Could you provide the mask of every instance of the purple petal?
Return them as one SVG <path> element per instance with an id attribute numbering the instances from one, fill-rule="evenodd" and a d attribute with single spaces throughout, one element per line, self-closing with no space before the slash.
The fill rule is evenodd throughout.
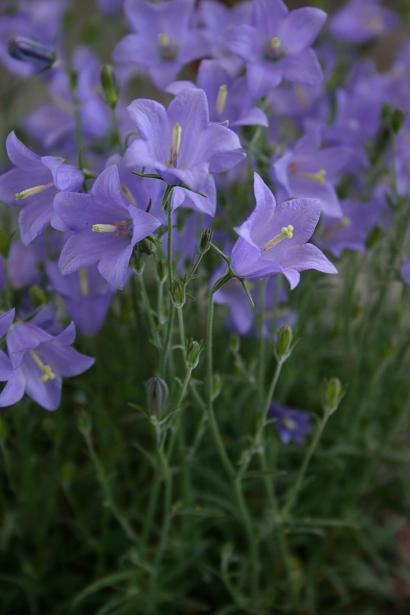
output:
<path id="1" fill-rule="evenodd" d="M 0 315 L 0 338 L 4 336 L 8 331 L 14 319 L 15 315 L 15 309 L 13 308 Z"/>
<path id="2" fill-rule="evenodd" d="M 41 234 L 44 229 L 49 225 L 53 210 L 53 196 L 50 197 L 45 194 L 35 203 L 33 201 L 27 204 L 21 211 L 19 217 L 19 226 L 22 243 L 27 246 L 37 237 Z"/>
<path id="3" fill-rule="evenodd" d="M 129 246 L 124 249 L 111 256 L 104 257 L 99 261 L 98 268 L 99 273 L 104 277 L 112 289 L 117 290 L 122 289 L 125 285 L 128 278 L 129 263 L 132 255 L 132 246 Z"/>
<path id="4" fill-rule="evenodd" d="M 26 393 L 43 408 L 50 411 L 56 410 L 60 403 L 61 396 L 62 380 L 57 376 L 53 379 L 45 382 L 41 380 L 41 371 L 30 358 L 28 358 L 24 363 L 22 370 L 24 373 Z"/>
<path id="5" fill-rule="evenodd" d="M 307 49 L 297 55 L 287 56 L 283 59 L 283 74 L 284 78 L 290 81 L 312 85 L 316 85 L 323 81 L 323 73 L 315 52 L 311 49 Z"/>
<path id="6" fill-rule="evenodd" d="M 105 206 L 110 210 L 114 207 L 118 207 L 127 209 L 127 202 L 121 188 L 121 185 L 119 173 L 117 165 L 113 164 L 108 166 L 97 178 L 92 186 L 91 193 L 99 203 Z"/>
<path id="7" fill-rule="evenodd" d="M 0 394 L 0 407 L 7 407 L 13 405 L 22 399 L 25 389 L 25 381 L 23 373 L 21 369 L 15 369 L 12 373 L 7 383 L 4 388 Z"/>
<path id="8" fill-rule="evenodd" d="M 300 52 L 310 46 L 316 39 L 326 20 L 327 16 L 325 12 L 319 9 L 307 7 L 292 11 L 288 14 L 281 25 L 279 32 L 279 38 L 283 41 L 283 45 L 286 50 L 292 54 Z"/>
<path id="9" fill-rule="evenodd" d="M 127 242 L 115 237 L 110 233 L 95 233 L 84 231 L 70 237 L 65 244 L 59 258 L 59 266 L 62 273 L 65 274 L 71 273 L 83 267 L 88 267 L 98 262 L 102 259 L 106 257 L 110 258 L 116 256 L 118 252 L 122 250 L 122 246 L 127 245 Z"/>
<path id="10" fill-rule="evenodd" d="M 60 343 L 56 340 L 48 343 L 41 347 L 40 351 L 45 363 L 49 364 L 55 373 L 62 377 L 71 377 L 81 374 L 90 368 L 95 363 L 95 359 L 82 354 L 69 346 L 64 346 Z"/>
<path id="11" fill-rule="evenodd" d="M 83 173 L 78 168 L 64 162 L 64 159 L 52 156 L 45 156 L 41 158 L 41 162 L 51 171 L 54 183 L 57 189 L 63 191 L 75 191 L 80 189 L 84 179 Z"/>
<path id="12" fill-rule="evenodd" d="M 32 171 L 38 170 L 41 165 L 40 157 L 33 152 L 22 143 L 17 137 L 13 130 L 8 136 L 6 142 L 6 146 L 9 159 L 15 166 L 23 170 Z"/>

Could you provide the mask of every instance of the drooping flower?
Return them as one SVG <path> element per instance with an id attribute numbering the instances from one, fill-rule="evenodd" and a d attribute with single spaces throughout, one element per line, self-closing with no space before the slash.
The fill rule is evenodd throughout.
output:
<path id="1" fill-rule="evenodd" d="M 98 271 L 114 290 L 123 288 L 127 280 L 129 264 L 135 244 L 153 233 L 161 223 L 157 218 L 131 204 L 127 199 L 122 189 L 117 165 L 110 165 L 96 179 L 89 194 L 70 192 L 60 193 L 55 200 L 55 209 L 58 216 L 72 234 L 64 245 L 58 262 L 63 275 L 97 264 Z"/>
<path id="2" fill-rule="evenodd" d="M 313 269 L 330 274 L 337 274 L 336 268 L 316 246 L 308 242 L 314 232 L 320 216 L 320 204 L 314 199 L 291 199 L 277 204 L 272 193 L 259 175 L 254 173 L 254 190 L 256 201 L 256 208 L 246 221 L 239 227 L 235 229 L 240 236 L 233 248 L 231 258 L 231 268 L 236 275 L 243 278 L 262 278 L 281 273 L 287 278 L 292 289 L 300 282 L 300 271 Z"/>
<path id="3" fill-rule="evenodd" d="M 51 289 L 62 297 L 68 314 L 80 331 L 86 335 L 94 334 L 102 327 L 113 296 L 113 292 L 95 267 L 83 268 L 76 272 L 65 275 L 61 273 L 56 263 L 48 262 L 46 267 Z"/>
<path id="4" fill-rule="evenodd" d="M 195 27 L 193 23 L 193 12 L 194 4 L 192 0 L 168 0 L 167 2 L 153 3 L 142 0 L 125 0 L 125 12 L 134 33 L 126 36 L 117 46 L 114 51 L 114 61 L 123 65 L 136 65 L 148 74 L 152 80 L 159 88 L 163 88 L 173 81 L 182 67 L 186 64 L 206 54 L 206 47 L 201 34 Z"/>
<path id="5" fill-rule="evenodd" d="M 79 169 L 65 162 L 63 158 L 51 156 L 39 156 L 26 147 L 17 137 L 13 131 L 7 137 L 6 145 L 8 156 L 14 167 L 0 176 L 0 199 L 12 206 L 23 205 L 19 217 L 19 225 L 22 242 L 27 245 L 37 237 L 51 222 L 53 215 L 53 201 L 55 194 L 59 191 L 76 190 L 80 188 L 83 182 L 83 174 Z"/>
<path id="6" fill-rule="evenodd" d="M 0 407 L 10 406 L 21 400 L 25 393 L 46 410 L 55 410 L 60 403 L 63 378 L 79 375 L 90 368 L 94 363 L 94 359 L 80 353 L 71 347 L 74 341 L 76 333 L 73 322 L 58 335 L 53 335 L 32 322 L 18 322 L 9 329 L 7 336 L 7 343 L 8 357 L 4 352 L 0 356 L 0 380 L 8 382 L 0 394 Z"/>
<path id="7" fill-rule="evenodd" d="M 268 414 L 270 420 L 272 421 L 281 440 L 284 444 L 288 444 L 292 442 L 299 444 L 303 444 L 305 440 L 312 430 L 311 423 L 311 417 L 309 413 L 284 406 L 274 402 L 270 407 Z"/>
<path id="8" fill-rule="evenodd" d="M 243 25 L 232 28 L 229 34 L 228 45 L 231 51 L 237 54 L 246 64 L 248 85 L 252 93 L 258 96 L 266 95 L 284 79 L 298 83 L 315 84 L 321 81 L 323 77 L 321 68 L 316 55 L 311 46 L 318 35 L 326 19 L 326 14 L 319 9 L 308 7 L 289 11 L 282 0 L 253 0 L 252 25 Z"/>
<path id="9" fill-rule="evenodd" d="M 235 127 L 249 125 L 255 125 L 268 126 L 268 120 L 264 112 L 256 104 L 256 99 L 250 94 L 245 77 L 232 78 L 226 69 L 219 62 L 210 60 L 202 60 L 197 76 L 196 86 L 206 92 L 209 105 L 210 120 L 214 122 L 228 122 L 230 127 Z M 188 87 L 196 87 L 192 82 L 179 81 L 170 85 L 166 90 L 176 95 Z"/>
<path id="10" fill-rule="evenodd" d="M 206 186 L 211 174 L 226 171 L 234 166 L 245 157 L 238 136 L 226 126 L 210 122 L 208 104 L 205 93 L 198 89 L 185 89 L 174 98 L 167 110 L 156 101 L 144 99 L 135 100 L 128 107 L 129 112 L 139 133 L 138 137 L 129 146 L 125 156 L 125 163 L 132 168 L 140 168 L 158 173 L 168 184 L 183 184 L 196 191 L 202 191 Z M 210 203 L 206 213 L 213 215 L 216 203 Z"/>
<path id="11" fill-rule="evenodd" d="M 330 28 L 333 35 L 340 39 L 355 43 L 363 43 L 377 36 L 383 35 L 391 29 L 397 22 L 397 15 L 392 11 L 381 6 L 379 0 L 351 0 L 338 11 L 333 16 L 330 22 Z"/>
<path id="12" fill-rule="evenodd" d="M 319 129 L 311 128 L 296 144 L 292 152 L 288 152 L 284 156 L 274 163 L 273 168 L 274 177 L 285 191 L 287 196 L 300 198 L 307 197 L 316 199 L 320 202 L 322 211 L 328 216 L 337 217 L 343 216 L 335 188 L 336 184 L 341 172 L 347 164 L 352 155 L 351 150 L 345 147 L 328 147 L 321 149 L 321 138 Z"/>

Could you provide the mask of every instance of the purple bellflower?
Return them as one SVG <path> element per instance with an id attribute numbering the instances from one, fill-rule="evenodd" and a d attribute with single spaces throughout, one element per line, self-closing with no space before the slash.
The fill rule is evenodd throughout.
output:
<path id="1" fill-rule="evenodd" d="M 139 133 L 139 137 L 132 142 L 125 155 L 125 163 L 131 168 L 141 168 L 158 173 L 168 184 L 184 184 L 195 191 L 210 193 L 213 180 L 209 174 L 222 172 L 230 169 L 243 159 L 245 155 L 237 135 L 225 126 L 210 122 L 208 103 L 205 93 L 198 89 L 185 89 L 174 98 L 167 110 L 156 101 L 144 99 L 135 100 L 128 107 L 130 114 Z M 210 203 L 195 207 L 201 212 L 215 215 L 215 202 L 211 199 L 207 199 Z M 191 199 L 196 202 L 196 197 L 192 192 Z"/>
<path id="2" fill-rule="evenodd" d="M 282 0 L 253 0 L 252 25 L 243 25 L 235 27 L 230 31 L 228 44 L 231 51 L 237 54 L 246 64 L 248 84 L 252 94 L 259 96 L 266 95 L 284 79 L 293 82 L 313 85 L 322 81 L 323 75 L 317 56 L 311 48 L 326 19 L 326 14 L 319 9 L 308 7 L 289 11 Z"/>
<path id="3" fill-rule="evenodd" d="M 111 165 L 104 170 L 95 181 L 89 194 L 70 192 L 60 193 L 55 200 L 55 210 L 67 229 L 73 233 L 66 242 L 60 255 L 59 266 L 64 275 L 97 264 L 99 272 L 113 290 L 122 289 L 127 280 L 129 263 L 135 244 L 150 235 L 161 225 L 157 218 L 129 203 L 122 189 L 117 165 Z"/>
<path id="4" fill-rule="evenodd" d="M 135 64 L 148 74 L 152 80 L 159 88 L 163 88 L 173 81 L 182 67 L 186 64 L 204 55 L 206 50 L 201 33 L 192 25 L 194 4 L 192 0 L 169 0 L 165 2 L 153 3 L 142 0 L 125 0 L 125 12 L 132 28 L 135 32 L 126 36 L 117 46 L 114 51 L 114 61 L 123 65 Z"/>
<path id="5" fill-rule="evenodd" d="M 0 407 L 10 406 L 20 401 L 25 393 L 46 410 L 51 411 L 57 409 L 61 398 L 62 378 L 79 375 L 90 368 L 94 363 L 94 359 L 80 353 L 71 347 L 74 341 L 76 333 L 73 322 L 58 335 L 53 335 L 32 322 L 18 322 L 10 327 L 10 319 L 14 314 L 14 309 L 2 316 L 0 323 L 0 330 L 5 328 L 1 326 L 6 319 L 7 330 L 7 344 L 8 356 L 2 352 L 0 356 L 0 380 L 8 382 L 0 394 Z"/>
<path id="6" fill-rule="evenodd" d="M 50 283 L 50 289 L 62 297 L 67 313 L 80 331 L 86 335 L 95 334 L 103 325 L 113 294 L 107 283 L 95 267 L 85 268 L 67 275 L 61 273 L 56 263 L 50 262 L 45 266 Z"/>
<path id="7" fill-rule="evenodd" d="M 340 173 L 347 164 L 352 154 L 350 149 L 345 147 L 330 147 L 321 149 L 321 139 L 319 130 L 311 128 L 296 144 L 292 152 L 287 153 L 272 165 L 274 177 L 285 191 L 287 196 L 300 198 L 305 197 L 317 199 L 320 203 L 323 214 L 334 217 L 341 217 L 342 213 L 338 197 L 334 188 Z"/>
<path id="8" fill-rule="evenodd" d="M 379 0 L 352 0 L 335 13 L 330 22 L 330 28 L 333 35 L 340 39 L 354 43 L 364 43 L 373 38 L 384 34 L 390 30 L 397 22 L 397 15 L 393 12 L 381 6 Z"/>
<path id="9" fill-rule="evenodd" d="M 50 223 L 53 217 L 53 198 L 58 191 L 75 190 L 79 189 L 83 182 L 83 174 L 79 169 L 65 162 L 62 158 L 51 156 L 39 156 L 26 147 L 17 137 L 13 131 L 7 137 L 6 145 L 8 156 L 15 167 L 0 176 L 0 199 L 11 205 L 23 205 L 19 217 L 19 225 L 22 242 L 27 245 L 37 237 Z"/>
<path id="10" fill-rule="evenodd" d="M 197 77 L 196 86 L 204 91 L 207 95 L 209 106 L 210 120 L 214 122 L 227 122 L 231 128 L 246 125 L 255 125 L 268 126 L 268 120 L 264 112 L 256 106 L 256 99 L 250 94 L 245 77 L 232 78 L 226 69 L 218 62 L 214 60 L 203 60 L 200 65 Z M 192 82 L 180 81 L 170 85 L 166 90 L 176 95 L 188 87 L 196 87 Z"/>
<path id="11" fill-rule="evenodd" d="M 274 402 L 270 407 L 268 414 L 269 418 L 274 424 L 279 437 L 284 444 L 288 444 L 292 442 L 299 444 L 303 444 L 312 429 L 310 419 L 311 418 L 309 413 L 284 406 Z"/>
<path id="12" fill-rule="evenodd" d="M 296 287 L 300 280 L 300 272 L 309 269 L 315 269 L 324 273 L 337 274 L 336 268 L 316 246 L 308 242 L 314 232 L 320 216 L 320 204 L 314 199 L 293 199 L 277 204 L 272 193 L 259 175 L 254 173 L 254 190 L 256 201 L 256 208 L 246 221 L 239 227 L 235 229 L 240 236 L 233 248 L 231 258 L 231 268 L 237 276 L 250 279 L 267 277 L 281 273 L 287 278 L 292 289 Z"/>

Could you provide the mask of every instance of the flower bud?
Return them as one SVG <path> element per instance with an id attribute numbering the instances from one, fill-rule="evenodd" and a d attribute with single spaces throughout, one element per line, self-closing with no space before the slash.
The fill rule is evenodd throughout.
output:
<path id="1" fill-rule="evenodd" d="M 293 339 L 293 334 L 292 329 L 289 325 L 285 325 L 280 328 L 277 333 L 276 351 L 276 355 L 279 361 L 285 361 L 289 356 L 291 351 L 291 347 Z"/>
<path id="2" fill-rule="evenodd" d="M 167 408 L 168 396 L 168 387 L 165 381 L 158 376 L 154 376 L 147 381 L 146 386 L 146 392 L 147 406 L 150 413 L 159 416 L 165 412 Z"/>
<path id="3" fill-rule="evenodd" d="M 201 344 L 194 340 L 190 340 L 188 343 L 186 357 L 186 361 L 189 368 L 193 370 L 197 367 L 201 353 L 203 348 Z"/>
<path id="4" fill-rule="evenodd" d="M 33 39 L 21 36 L 17 36 L 9 41 L 8 48 L 9 55 L 16 60 L 24 62 L 32 65 L 39 70 L 47 70 L 55 63 L 56 57 L 55 52 L 39 42 Z"/>
<path id="5" fill-rule="evenodd" d="M 179 280 L 174 280 L 171 291 L 172 300 L 176 308 L 180 308 L 184 306 L 185 302 L 185 288 L 183 283 Z"/>
<path id="6" fill-rule="evenodd" d="M 106 104 L 112 109 L 115 109 L 118 101 L 119 93 L 119 89 L 116 80 L 114 71 L 111 65 L 106 64 L 102 67 L 100 76 L 101 80 L 101 84 Z"/>
<path id="7" fill-rule="evenodd" d="M 221 374 L 215 373 L 212 377 L 212 399 L 213 401 L 218 398 L 220 394 L 222 389 L 222 379 L 220 375 Z"/>
<path id="8" fill-rule="evenodd" d="M 81 412 L 78 419 L 78 428 L 81 433 L 86 437 L 90 435 L 92 426 L 90 417 L 88 413 L 84 411 L 81 411 Z"/>
<path id="9" fill-rule="evenodd" d="M 343 396 L 341 381 L 337 378 L 332 378 L 327 382 L 324 394 L 324 409 L 326 413 L 330 414 L 334 413 L 337 409 Z"/>
<path id="10" fill-rule="evenodd" d="M 200 249 L 201 253 L 205 253 L 209 250 L 212 238 L 212 231 L 211 229 L 207 229 L 205 230 L 204 230 L 201 236 L 200 243 Z"/>

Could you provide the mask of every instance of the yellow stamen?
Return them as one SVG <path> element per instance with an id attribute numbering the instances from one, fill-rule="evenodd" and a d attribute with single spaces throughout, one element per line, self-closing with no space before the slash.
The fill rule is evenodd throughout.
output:
<path id="1" fill-rule="evenodd" d="M 128 201 L 131 205 L 136 206 L 136 201 L 134 197 L 128 188 L 128 187 L 123 184 L 121 187 L 123 193 Z"/>
<path id="2" fill-rule="evenodd" d="M 270 45 L 271 49 L 276 51 L 277 50 L 281 48 L 282 43 L 281 39 L 279 37 L 275 36 L 276 37 L 272 37 L 270 41 Z"/>
<path id="3" fill-rule="evenodd" d="M 171 40 L 169 36 L 165 33 L 160 33 L 158 34 L 158 38 L 159 44 L 163 47 L 168 47 L 170 44 Z"/>
<path id="4" fill-rule="evenodd" d="M 89 293 L 89 284 L 87 270 L 82 268 L 79 271 L 79 282 L 80 286 L 81 294 L 86 297 Z"/>
<path id="5" fill-rule="evenodd" d="M 31 352 L 31 357 L 35 364 L 39 367 L 42 372 L 42 374 L 40 378 L 42 382 L 46 382 L 55 379 L 56 377 L 50 365 L 45 364 L 41 359 L 38 354 L 34 351 Z"/>
<path id="6" fill-rule="evenodd" d="M 315 181 L 316 181 L 322 185 L 325 183 L 327 174 L 325 169 L 321 169 L 317 172 L 303 172 L 301 173 L 302 177 Z"/>
<path id="7" fill-rule="evenodd" d="M 279 233 L 264 245 L 262 249 L 263 251 L 267 251 L 287 238 L 290 239 L 292 238 L 294 233 L 294 229 L 293 225 L 289 224 L 288 226 L 282 228 L 280 233 Z"/>
<path id="8" fill-rule="evenodd" d="M 226 84 L 224 84 L 219 87 L 216 106 L 218 115 L 219 114 L 220 116 L 224 111 L 227 99 L 228 93 L 228 89 Z"/>
<path id="9" fill-rule="evenodd" d="M 282 421 L 286 428 L 290 430 L 295 430 L 297 427 L 297 423 L 292 419 L 288 417 L 284 417 Z"/>
<path id="10" fill-rule="evenodd" d="M 168 162 L 168 166 L 176 166 L 179 153 L 180 152 L 182 135 L 182 129 L 181 125 L 177 122 L 173 128 L 172 133 L 172 141 L 170 155 Z"/>
<path id="11" fill-rule="evenodd" d="M 117 225 L 109 224 L 93 224 L 91 229 L 93 232 L 102 233 L 110 233 L 115 232 L 119 229 L 117 229 Z"/>
<path id="12" fill-rule="evenodd" d="M 36 195 L 44 191 L 53 186 L 53 185 L 52 181 L 51 183 L 43 185 L 38 185 L 24 190 L 15 194 L 15 199 L 18 200 L 22 200 Z"/>

